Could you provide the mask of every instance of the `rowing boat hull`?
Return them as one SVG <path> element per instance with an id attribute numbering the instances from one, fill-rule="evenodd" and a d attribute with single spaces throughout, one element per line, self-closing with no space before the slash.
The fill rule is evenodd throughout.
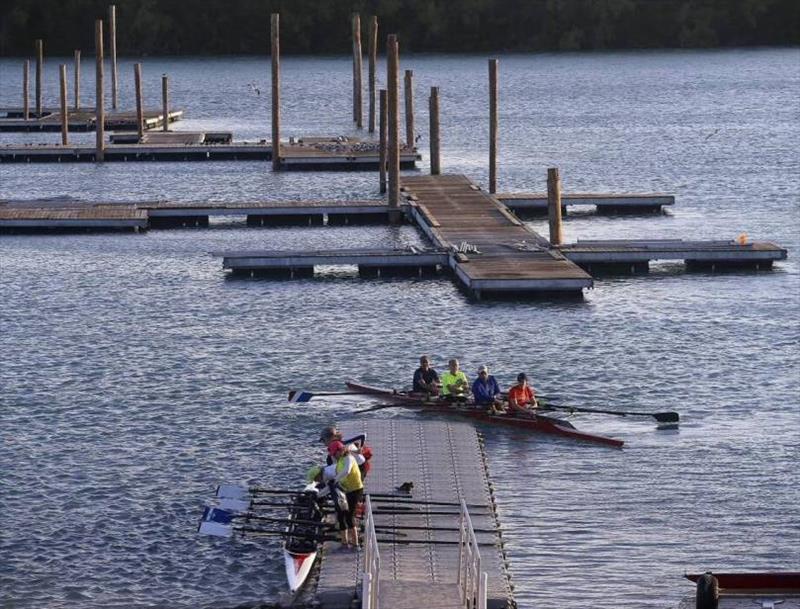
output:
<path id="1" fill-rule="evenodd" d="M 306 580 L 316 559 L 317 551 L 302 553 L 292 552 L 284 548 L 284 557 L 287 580 L 290 589 L 292 593 L 297 592 L 302 586 Z"/>
<path id="2" fill-rule="evenodd" d="M 304 584 L 315 562 L 318 551 L 318 542 L 308 538 L 308 534 L 317 534 L 318 525 L 308 523 L 322 521 L 322 513 L 311 496 L 301 495 L 295 499 L 294 503 L 289 509 L 289 516 L 292 521 L 286 528 L 287 537 L 283 549 L 285 568 L 288 585 L 292 593 L 297 592 Z M 314 484 L 308 484 L 303 491 L 307 491 L 314 488 Z M 292 536 L 293 532 L 297 536 Z"/>
<path id="3" fill-rule="evenodd" d="M 383 399 L 411 408 L 418 408 L 426 411 L 443 413 L 462 417 L 490 424 L 498 424 L 571 438 L 619 448 L 623 446 L 624 442 L 617 439 L 584 432 L 578 430 L 568 422 L 538 414 L 531 417 L 500 415 L 492 415 L 479 408 L 458 408 L 446 403 L 434 401 L 427 401 L 422 398 L 393 390 L 367 385 L 351 380 L 346 382 L 348 388 L 369 395 L 379 396 Z"/>

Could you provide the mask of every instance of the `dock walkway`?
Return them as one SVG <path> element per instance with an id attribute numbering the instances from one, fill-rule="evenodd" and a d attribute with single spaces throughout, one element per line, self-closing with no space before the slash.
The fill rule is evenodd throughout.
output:
<path id="1" fill-rule="evenodd" d="M 577 293 L 593 285 L 592 277 L 578 266 L 550 247 L 549 241 L 529 228 L 503 205 L 464 176 L 457 175 L 402 177 L 401 184 L 404 192 L 411 203 L 411 214 L 436 247 L 454 250 L 471 250 L 475 252 L 452 257 L 452 270 L 467 291 L 480 298 L 482 293 Z"/>
<path id="2" fill-rule="evenodd" d="M 0 132 L 61 132 L 61 108 L 43 108 L 41 117 L 35 116 L 34 111 L 29 111 L 29 118 L 25 120 L 22 107 L 1 107 L 0 112 Z M 69 132 L 85 132 L 94 131 L 96 127 L 96 113 L 94 108 L 88 107 L 79 109 L 69 109 L 67 114 Z M 105 128 L 110 131 L 121 130 L 136 130 L 137 124 L 137 115 L 135 111 L 110 111 L 105 114 Z M 163 126 L 163 110 L 144 109 L 144 129 L 153 129 Z M 178 109 L 168 112 L 168 119 L 170 123 L 180 120 L 184 114 L 183 110 Z"/>
<path id="3" fill-rule="evenodd" d="M 515 608 L 496 510 L 495 500 L 490 487 L 486 459 L 480 439 L 473 426 L 464 423 L 430 422 L 391 419 L 380 420 L 346 421 L 339 426 L 346 438 L 366 432 L 368 444 L 373 448 L 372 468 L 365 482 L 368 494 L 395 494 L 398 486 L 406 482 L 414 482 L 411 498 L 373 498 L 373 512 L 379 539 L 387 540 L 392 529 L 404 534 L 396 538 L 401 541 L 416 540 L 414 544 L 379 542 L 380 563 L 379 606 L 383 609 L 462 608 L 457 585 L 459 552 L 458 539 L 459 507 L 428 505 L 410 502 L 433 501 L 457 504 L 462 499 L 468 502 L 470 515 L 480 546 L 481 568 L 488 573 L 488 608 L 495 609 Z M 328 542 L 323 549 L 321 567 L 314 594 L 321 609 L 349 609 L 355 596 L 360 590 L 362 556 L 338 548 L 338 544 Z"/>

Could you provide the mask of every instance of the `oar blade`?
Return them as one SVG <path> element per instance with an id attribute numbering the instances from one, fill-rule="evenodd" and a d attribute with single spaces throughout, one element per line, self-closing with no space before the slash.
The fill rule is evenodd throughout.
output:
<path id="1" fill-rule="evenodd" d="M 223 510 L 236 514 L 246 512 L 250 509 L 252 503 L 248 500 L 229 498 L 222 498 L 219 502 L 218 507 Z"/>
<path id="2" fill-rule="evenodd" d="M 216 493 L 216 497 L 222 499 L 230 498 L 231 499 L 248 500 L 251 496 L 250 489 L 242 486 L 229 484 L 222 484 L 217 487 Z"/>
<path id="3" fill-rule="evenodd" d="M 305 391 L 298 391 L 294 390 L 289 392 L 288 402 L 302 403 L 309 402 L 314 396 L 313 392 Z"/>
<path id="4" fill-rule="evenodd" d="M 209 521 L 200 521 L 198 529 L 198 533 L 202 535 L 211 536 L 223 537 L 230 538 L 233 534 L 233 529 L 232 525 L 228 525 L 217 522 Z"/>
<path id="5" fill-rule="evenodd" d="M 207 522 L 213 522 L 225 525 L 232 525 L 235 514 L 234 512 L 217 507 L 208 506 L 204 510 L 202 521 Z"/>

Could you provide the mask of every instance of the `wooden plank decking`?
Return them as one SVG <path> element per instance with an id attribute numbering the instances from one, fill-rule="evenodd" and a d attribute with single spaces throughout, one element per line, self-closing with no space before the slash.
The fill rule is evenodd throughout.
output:
<path id="1" fill-rule="evenodd" d="M 412 203 L 412 214 L 437 247 L 469 250 L 477 247 L 477 252 L 454 258 L 452 269 L 467 290 L 479 297 L 482 292 L 565 292 L 578 293 L 593 284 L 591 276 L 552 248 L 545 238 L 534 232 L 512 214 L 496 199 L 480 189 L 464 176 L 456 175 L 403 177 L 401 183 L 404 191 Z"/>
<path id="2" fill-rule="evenodd" d="M 371 471 L 365 482 L 367 493 L 394 493 L 400 484 L 414 482 L 412 500 L 458 503 L 462 499 L 475 506 L 469 508 L 480 546 L 482 567 L 488 574 L 488 606 L 493 609 L 515 607 L 512 594 L 493 496 L 489 486 L 487 466 L 480 439 L 472 426 L 462 423 L 395 420 L 347 421 L 340 426 L 346 437 L 364 432 L 374 453 Z M 380 608 L 385 609 L 421 608 L 456 609 L 461 607 L 456 586 L 459 550 L 458 545 L 441 545 L 432 543 L 400 544 L 381 542 L 379 548 L 381 563 L 380 588 Z M 434 529 L 458 528 L 458 508 L 418 504 L 397 514 L 391 511 L 393 506 L 411 507 L 399 498 L 396 503 L 383 500 L 373 503 L 376 529 L 388 530 L 392 527 L 422 527 L 422 529 L 396 529 L 406 535 L 405 540 L 452 542 L 458 540 L 458 531 Z M 325 545 L 315 596 L 322 609 L 344 609 L 350 607 L 361 576 L 354 564 L 361 566 L 362 557 L 338 548 L 338 543 Z M 388 539 L 387 533 L 379 533 L 378 538 Z"/>
<path id="3" fill-rule="evenodd" d="M 34 112 L 30 111 L 28 120 L 23 119 L 23 109 L 19 107 L 0 108 L 0 113 L 6 116 L 0 118 L 0 132 L 61 132 L 61 108 L 42 108 L 42 117 L 35 117 Z M 88 107 L 76 110 L 68 109 L 68 126 L 70 131 L 83 132 L 95 130 L 96 116 L 94 108 Z M 137 118 L 135 111 L 106 112 L 105 119 L 106 129 L 110 131 L 124 129 L 135 130 Z M 163 110 L 150 109 L 144 111 L 144 117 L 145 129 L 154 129 L 163 125 Z M 183 115 L 183 110 L 171 110 L 168 115 L 170 123 L 181 119 Z"/>

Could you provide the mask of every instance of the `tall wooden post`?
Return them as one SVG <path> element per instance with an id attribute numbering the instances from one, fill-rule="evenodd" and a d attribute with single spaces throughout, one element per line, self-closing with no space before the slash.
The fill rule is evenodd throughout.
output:
<path id="1" fill-rule="evenodd" d="M 362 61 L 361 28 L 359 13 L 354 13 L 352 17 L 353 57 L 353 74 L 354 78 L 353 83 L 353 119 L 358 129 L 363 128 L 362 74 L 363 70 Z"/>
<path id="2" fill-rule="evenodd" d="M 74 110 L 80 110 L 80 95 L 81 63 L 81 51 L 76 49 L 74 52 Z"/>
<path id="3" fill-rule="evenodd" d="M 59 68 L 60 84 L 60 99 L 61 121 L 61 127 L 62 145 L 67 146 L 69 142 L 68 139 L 68 132 L 69 128 L 68 123 L 68 111 L 67 92 L 67 68 L 65 64 L 61 64 Z"/>
<path id="4" fill-rule="evenodd" d="M 27 121 L 29 118 L 29 84 L 30 62 L 29 60 L 25 60 L 23 66 L 23 119 Z"/>
<path id="5" fill-rule="evenodd" d="M 376 126 L 376 73 L 377 55 L 378 23 L 377 16 L 372 16 L 370 20 L 368 44 L 368 92 L 369 102 L 368 133 L 374 133 Z"/>
<path id="6" fill-rule="evenodd" d="M 95 43 L 96 65 L 96 119 L 95 123 L 96 131 L 96 145 L 95 160 L 98 162 L 104 162 L 104 135 L 105 121 L 104 98 L 104 63 L 103 48 L 103 20 L 96 20 L 95 25 Z"/>
<path id="7" fill-rule="evenodd" d="M 406 143 L 409 150 L 413 150 L 415 142 L 413 96 L 413 70 L 405 70 L 404 79 L 405 109 L 406 139 Z"/>
<path id="8" fill-rule="evenodd" d="M 387 123 L 388 193 L 388 202 L 390 222 L 400 221 L 396 214 L 399 208 L 399 131 L 398 116 L 399 105 L 398 101 L 399 93 L 398 81 L 399 77 L 399 52 L 397 36 L 391 33 L 387 40 Z"/>
<path id="9" fill-rule="evenodd" d="M 558 168 L 549 168 L 547 176 L 548 208 L 548 212 L 550 243 L 554 246 L 561 245 L 563 240 L 562 233 L 562 217 L 561 194 L 561 186 Z"/>
<path id="10" fill-rule="evenodd" d="M 489 154 L 489 192 L 492 194 L 496 193 L 497 185 L 497 150 L 498 128 L 498 59 L 489 59 L 489 84 L 490 106 L 490 131 Z"/>
<path id="11" fill-rule="evenodd" d="M 169 104 L 168 81 L 168 76 L 164 73 L 162 76 L 162 112 L 163 120 L 162 129 L 165 133 L 169 131 Z"/>
<path id="12" fill-rule="evenodd" d="M 35 116 L 39 118 L 42 116 L 43 106 L 43 102 L 42 98 L 43 94 L 43 43 L 42 39 L 36 39 L 35 42 L 36 66 L 36 71 L 35 75 L 36 79 L 35 86 Z"/>
<path id="13" fill-rule="evenodd" d="M 380 193 L 383 194 L 387 191 L 387 123 L 387 90 L 381 89 L 379 93 L 379 173 Z"/>
<path id="14" fill-rule="evenodd" d="M 144 135 L 144 119 L 143 102 L 142 79 L 142 74 L 141 63 L 136 63 L 134 66 L 135 92 L 136 98 L 136 108 L 137 130 L 139 142 L 142 142 Z"/>
<path id="15" fill-rule="evenodd" d="M 274 171 L 280 170 L 280 55 L 279 32 L 279 14 L 273 13 L 271 16 L 271 66 L 272 94 L 272 167 Z"/>
<path id="16" fill-rule="evenodd" d="M 108 19 L 109 23 L 109 48 L 111 67 L 111 105 L 113 110 L 117 110 L 118 106 L 118 80 L 117 63 L 116 40 L 116 6 L 112 4 L 109 7 Z"/>
<path id="17" fill-rule="evenodd" d="M 439 87 L 431 87 L 429 102 L 430 130 L 430 157 L 431 175 L 438 175 L 441 173 L 440 160 L 440 137 L 439 114 Z"/>

